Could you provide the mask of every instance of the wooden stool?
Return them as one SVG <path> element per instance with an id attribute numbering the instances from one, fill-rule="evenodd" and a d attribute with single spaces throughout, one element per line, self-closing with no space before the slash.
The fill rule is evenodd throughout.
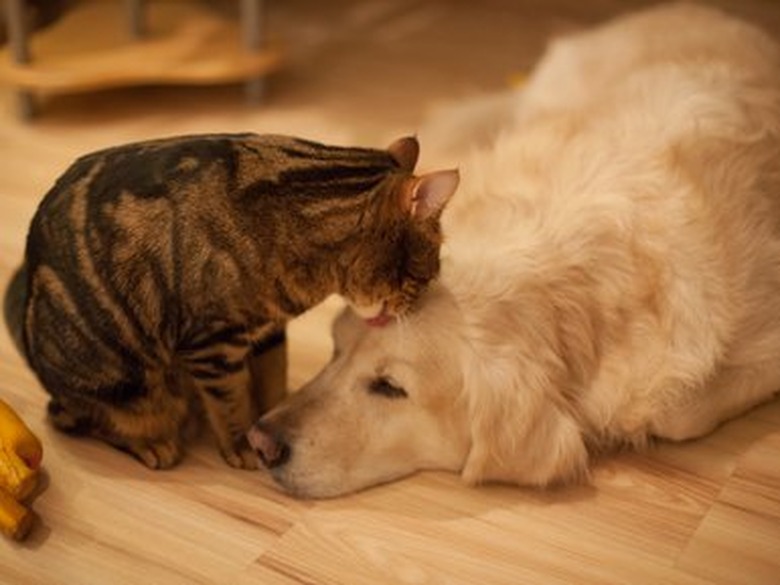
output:
<path id="1" fill-rule="evenodd" d="M 6 18 L 10 56 L 0 63 L 0 80 L 17 87 L 19 116 L 29 120 L 35 113 L 34 91 L 68 93 L 114 87 L 149 84 L 211 84 L 245 80 L 247 98 L 253 103 L 260 102 L 264 92 L 264 76 L 279 66 L 280 57 L 277 52 L 266 48 L 263 21 L 263 0 L 240 0 L 240 26 L 234 26 L 210 13 L 196 3 L 155 4 L 155 17 L 160 17 L 163 34 L 149 26 L 144 0 L 124 0 L 126 29 L 115 31 L 106 39 L 105 25 L 122 18 L 110 18 L 109 12 L 118 8 L 105 2 L 86 1 L 78 4 L 55 23 L 31 38 L 27 30 L 23 0 L 5 0 Z M 91 44 L 90 37 L 104 37 Z"/>

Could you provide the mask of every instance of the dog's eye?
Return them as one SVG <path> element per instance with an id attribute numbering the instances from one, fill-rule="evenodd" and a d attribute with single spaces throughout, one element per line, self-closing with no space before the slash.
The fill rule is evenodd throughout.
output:
<path id="1" fill-rule="evenodd" d="M 406 391 L 387 377 L 382 376 L 372 380 L 369 386 L 369 392 L 389 398 L 403 398 L 407 397 Z"/>

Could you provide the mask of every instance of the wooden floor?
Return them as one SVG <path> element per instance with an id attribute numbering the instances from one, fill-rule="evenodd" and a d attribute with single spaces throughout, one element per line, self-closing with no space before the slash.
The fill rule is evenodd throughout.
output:
<path id="1" fill-rule="evenodd" d="M 592 484 L 545 493 L 502 486 L 468 489 L 452 474 L 428 473 L 345 498 L 321 502 L 292 500 L 277 491 L 264 473 L 229 470 L 205 438 L 174 471 L 154 472 L 101 444 L 64 437 L 48 427 L 44 415 L 46 397 L 0 327 L 0 395 L 17 409 L 44 442 L 46 482 L 34 505 L 40 521 L 25 544 L 0 542 L 0 583 L 6 585 L 271 584 L 434 583 L 495 584 L 585 583 L 780 584 L 780 402 L 776 401 L 724 426 L 703 440 L 680 445 L 660 444 L 643 454 L 619 454 L 596 463 Z M 16 122 L 13 95 L 0 89 L 0 284 L 3 288 L 22 251 L 26 227 L 42 194 L 75 155 L 110 144 L 177 133 L 245 130 L 292 133 L 334 142 L 382 145 L 395 134 L 414 131 L 426 109 L 437 102 L 499 87 L 532 64 L 548 35 L 645 2 L 612 0 L 508 1 L 459 2 L 399 0 L 309 2 L 290 0 L 271 4 L 271 30 L 286 41 L 291 59 L 286 70 L 271 80 L 267 103 L 258 109 L 244 105 L 241 89 L 140 89 L 49 99 L 35 125 Z M 332 300 L 292 325 L 291 385 L 295 387 L 316 371 L 329 354 L 328 324 L 339 302 Z M 733 2 L 745 14 L 780 32 L 780 7 L 771 0 Z"/>

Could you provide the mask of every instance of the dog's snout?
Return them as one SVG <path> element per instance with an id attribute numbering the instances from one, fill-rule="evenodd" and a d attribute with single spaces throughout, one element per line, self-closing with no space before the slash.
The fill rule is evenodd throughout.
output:
<path id="1" fill-rule="evenodd" d="M 283 438 L 280 433 L 268 424 L 259 420 L 247 433 L 247 438 L 250 444 L 257 452 L 261 460 L 266 467 L 270 469 L 280 466 L 287 462 L 290 456 L 290 446 Z"/>

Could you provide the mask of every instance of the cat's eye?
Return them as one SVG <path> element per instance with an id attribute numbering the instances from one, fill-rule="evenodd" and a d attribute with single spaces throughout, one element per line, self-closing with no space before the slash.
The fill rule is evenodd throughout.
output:
<path id="1" fill-rule="evenodd" d="M 405 398 L 408 396 L 405 390 L 391 379 L 385 376 L 382 376 L 372 379 L 368 388 L 370 393 L 393 399 L 400 398 Z"/>

